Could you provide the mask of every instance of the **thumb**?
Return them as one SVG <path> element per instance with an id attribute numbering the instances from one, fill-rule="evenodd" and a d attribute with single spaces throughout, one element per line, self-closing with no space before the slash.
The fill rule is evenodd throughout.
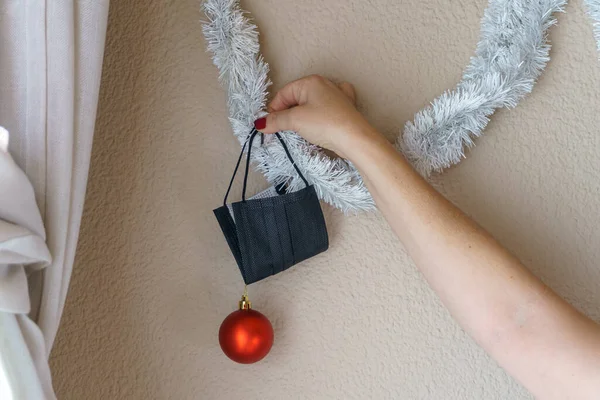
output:
<path id="1" fill-rule="evenodd" d="M 290 130 L 297 130 L 296 125 L 297 107 L 289 109 L 273 112 L 262 118 L 257 119 L 254 123 L 256 129 L 261 132 L 266 134 L 270 134 L 281 131 Z"/>

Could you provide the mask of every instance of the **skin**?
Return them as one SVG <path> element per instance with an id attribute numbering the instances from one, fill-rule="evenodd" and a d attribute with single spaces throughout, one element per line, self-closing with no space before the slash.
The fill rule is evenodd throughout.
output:
<path id="1" fill-rule="evenodd" d="M 600 327 L 557 295 L 530 272 L 489 234 L 436 191 L 412 169 L 407 162 L 380 133 L 376 131 L 356 109 L 354 88 L 348 83 L 336 84 L 320 76 L 310 76 L 290 83 L 276 94 L 269 106 L 264 133 L 272 133 L 283 130 L 294 130 L 309 141 L 352 161 L 363 177 L 378 207 L 421 272 L 460 326 L 507 371 L 539 399 L 600 399 Z"/>

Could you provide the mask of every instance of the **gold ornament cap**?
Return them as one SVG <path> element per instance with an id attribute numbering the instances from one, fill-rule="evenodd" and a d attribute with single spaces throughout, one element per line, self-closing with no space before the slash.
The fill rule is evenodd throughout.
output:
<path id="1" fill-rule="evenodd" d="M 251 309 L 251 303 L 249 299 L 247 291 L 247 287 L 245 287 L 244 292 L 240 301 L 239 302 L 239 309 L 242 310 L 247 310 Z"/>

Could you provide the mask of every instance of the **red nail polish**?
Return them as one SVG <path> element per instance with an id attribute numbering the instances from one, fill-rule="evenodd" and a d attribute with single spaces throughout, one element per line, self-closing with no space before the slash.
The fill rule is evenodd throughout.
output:
<path id="1" fill-rule="evenodd" d="M 255 128 L 258 130 L 264 129 L 266 126 L 266 118 L 263 117 L 256 120 L 254 123 Z"/>

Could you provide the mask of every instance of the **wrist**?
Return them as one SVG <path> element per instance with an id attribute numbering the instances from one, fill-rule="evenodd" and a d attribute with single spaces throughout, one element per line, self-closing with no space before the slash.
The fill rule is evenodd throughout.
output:
<path id="1" fill-rule="evenodd" d="M 361 121 L 363 122 L 353 124 L 344 132 L 343 139 L 340 144 L 339 155 L 356 164 L 357 164 L 366 151 L 370 151 L 376 148 L 380 148 L 391 147 L 390 142 L 379 132 L 366 121 Z"/>

